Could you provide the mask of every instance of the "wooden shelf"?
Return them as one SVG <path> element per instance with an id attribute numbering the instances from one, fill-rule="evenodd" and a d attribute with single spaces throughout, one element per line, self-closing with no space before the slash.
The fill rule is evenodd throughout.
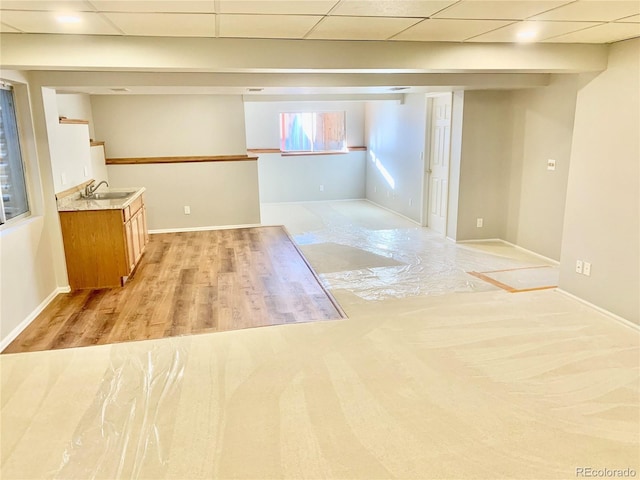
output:
<path id="1" fill-rule="evenodd" d="M 105 141 L 90 141 L 90 146 L 103 146 L 105 145 Z"/>
<path id="2" fill-rule="evenodd" d="M 182 163 L 205 162 L 219 162 L 242 161 L 257 161 L 259 157 L 244 155 L 226 155 L 224 156 L 186 156 L 164 157 L 144 157 L 122 158 L 110 158 L 106 159 L 106 165 L 142 164 Z"/>
<path id="3" fill-rule="evenodd" d="M 89 124 L 89 120 L 77 119 L 72 119 L 64 117 L 59 117 L 59 123 L 62 124 L 83 124 L 87 125 Z"/>

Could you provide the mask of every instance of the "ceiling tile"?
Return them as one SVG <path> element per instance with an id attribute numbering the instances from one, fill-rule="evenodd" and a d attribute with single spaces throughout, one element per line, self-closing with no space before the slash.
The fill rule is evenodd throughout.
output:
<path id="1" fill-rule="evenodd" d="M 556 22 L 534 21 L 524 21 L 515 23 L 482 35 L 480 35 L 469 40 L 473 42 L 513 42 L 540 41 L 551 37 L 569 33 L 593 26 L 600 25 L 596 22 Z M 519 37 L 519 34 L 526 34 L 530 32 L 535 35 L 531 39 Z"/>
<path id="2" fill-rule="evenodd" d="M 111 21 L 127 35 L 156 36 L 208 37 L 215 37 L 215 14 L 207 14 L 157 13 L 104 13 L 103 15 Z"/>
<path id="3" fill-rule="evenodd" d="M 16 10 L 39 11 L 94 11 L 90 4 L 83 0 L 0 0 L 0 8 L 3 10 Z"/>
<path id="4" fill-rule="evenodd" d="M 89 0 L 99 11 L 108 12 L 137 12 L 160 13 L 214 13 L 215 5 L 213 0 L 156 0 L 150 1 L 146 0 Z"/>
<path id="5" fill-rule="evenodd" d="M 393 40 L 426 41 L 439 41 L 460 42 L 480 34 L 508 25 L 513 22 L 507 21 L 483 20 L 458 20 L 436 19 L 430 19 L 417 24 L 393 38 Z"/>
<path id="6" fill-rule="evenodd" d="M 226 13 L 249 14 L 277 14 L 300 15 L 323 15 L 329 12 L 336 4 L 338 0 L 298 0 L 294 1 L 288 0 L 255 0 L 251 1 L 247 0 L 219 0 L 219 13 Z"/>
<path id="7" fill-rule="evenodd" d="M 219 17 L 219 37 L 267 38 L 302 38 L 323 18 L 320 16 L 278 15 L 225 15 L 221 14 Z"/>
<path id="8" fill-rule="evenodd" d="M 617 22 L 626 23 L 640 23 L 640 13 L 639 15 L 635 15 L 617 20 Z"/>
<path id="9" fill-rule="evenodd" d="M 314 39 L 368 40 L 384 40 L 398 33 L 419 21 L 414 18 L 365 17 L 348 17 L 339 16 L 335 17 L 326 17 L 311 33 L 307 38 Z"/>
<path id="10" fill-rule="evenodd" d="M 23 11 L 2 11 L 2 21 L 25 32 L 32 33 L 78 34 L 122 34 L 111 25 L 97 13 L 83 12 L 77 12 L 73 13 L 80 18 L 80 22 L 76 23 L 61 23 L 56 20 L 57 12 Z"/>
<path id="11" fill-rule="evenodd" d="M 640 13 L 640 1 L 636 0 L 579 0 L 574 2 L 534 17 L 531 19 L 542 20 L 586 21 L 610 21 L 633 15 Z"/>
<path id="12" fill-rule="evenodd" d="M 609 43 L 636 37 L 640 36 L 640 23 L 607 23 L 587 29 L 548 39 L 546 42 L 551 43 Z"/>
<path id="13" fill-rule="evenodd" d="M 428 17 L 445 8 L 456 3 L 456 0 L 436 0 L 432 1 L 410 0 L 389 0 L 385 1 L 367 0 L 343 0 L 331 13 L 331 15 L 365 16 L 404 17 Z"/>
<path id="14" fill-rule="evenodd" d="M 5 33 L 20 33 L 20 31 L 10 26 L 3 23 L 0 23 L 0 32 Z"/>
<path id="15" fill-rule="evenodd" d="M 501 0 L 463 0 L 433 16 L 436 18 L 461 19 L 513 20 L 522 20 L 556 7 L 569 3 L 570 0 L 511 0 L 507 1 Z"/>

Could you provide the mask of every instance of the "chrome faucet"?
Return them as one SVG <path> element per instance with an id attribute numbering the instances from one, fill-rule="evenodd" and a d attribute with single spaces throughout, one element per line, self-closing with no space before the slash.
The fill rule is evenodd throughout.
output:
<path id="1" fill-rule="evenodd" d="M 103 180 L 96 185 L 94 187 L 94 182 L 92 182 L 86 185 L 85 190 L 85 197 L 89 197 L 94 194 L 97 189 L 103 184 L 105 184 L 108 188 L 109 186 L 108 182 L 107 182 Z"/>

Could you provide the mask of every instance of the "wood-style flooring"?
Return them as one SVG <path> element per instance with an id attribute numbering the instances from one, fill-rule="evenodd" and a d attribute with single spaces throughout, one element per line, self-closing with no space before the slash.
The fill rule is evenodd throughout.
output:
<path id="1" fill-rule="evenodd" d="M 13 353 L 95 345 L 246 328 L 261 326 L 344 318 L 344 314 L 333 298 L 328 294 L 282 227 L 257 227 L 253 228 L 161 234 L 151 235 L 147 249 L 136 270 L 124 287 L 115 289 L 81 290 L 58 296 L 2 353 Z"/>

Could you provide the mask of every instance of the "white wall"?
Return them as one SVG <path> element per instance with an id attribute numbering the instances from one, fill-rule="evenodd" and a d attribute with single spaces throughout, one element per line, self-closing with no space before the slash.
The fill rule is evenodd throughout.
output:
<path id="1" fill-rule="evenodd" d="M 55 250 L 57 218 L 52 217 L 51 211 L 55 212 L 55 200 L 50 182 L 42 181 L 41 173 L 47 174 L 46 163 L 43 170 L 38 162 L 39 155 L 36 149 L 36 138 L 33 121 L 36 115 L 32 114 L 27 77 L 19 71 L 0 71 L 0 78 L 11 82 L 14 86 L 18 120 L 22 143 L 22 154 L 26 169 L 26 176 L 31 214 L 29 218 L 16 220 L 0 228 L 0 346 L 4 346 L 18 334 L 20 330 L 58 290 L 65 283 L 56 276 L 56 253 L 60 262 L 59 251 Z M 46 131 L 43 124 L 39 124 L 40 132 L 44 131 L 44 143 L 46 147 Z M 37 120 L 42 121 L 41 114 Z"/>
<path id="2" fill-rule="evenodd" d="M 90 96 L 88 94 L 68 93 L 58 93 L 56 98 L 57 102 L 58 115 L 73 119 L 89 120 L 89 125 L 88 127 L 91 140 L 95 138 Z"/>
<path id="3" fill-rule="evenodd" d="M 387 101 L 377 102 L 368 102 L 366 106 L 366 138 L 368 149 L 366 172 L 366 198 L 378 204 L 395 211 L 417 222 L 421 221 L 423 170 L 422 156 L 425 146 L 427 103 L 425 94 L 408 94 L 403 103 Z"/>
<path id="4" fill-rule="evenodd" d="M 55 193 L 71 188 L 92 178 L 98 180 L 108 180 L 104 161 L 100 162 L 97 156 L 97 152 L 92 153 L 90 145 L 90 130 L 92 122 L 92 114 L 89 96 L 84 94 L 56 94 L 55 90 L 45 87 L 42 91 L 44 108 L 47 126 Z M 90 124 L 60 124 L 58 119 L 60 115 L 69 118 L 87 120 Z"/>
<path id="5" fill-rule="evenodd" d="M 507 199 L 506 240 L 552 259 L 559 260 L 561 248 L 565 206 L 577 88 L 577 75 L 553 76 L 549 87 L 513 91 L 511 95 L 511 145 L 509 189 Z M 548 159 L 556 160 L 556 168 L 553 172 L 546 168 Z"/>
<path id="6" fill-rule="evenodd" d="M 457 237 L 458 213 L 458 204 L 460 188 L 460 177 L 462 138 L 464 118 L 464 91 L 454 91 L 452 97 L 451 130 L 449 180 L 448 196 L 447 215 L 447 227 L 446 236 L 454 241 Z"/>
<path id="7" fill-rule="evenodd" d="M 265 202 L 283 202 L 329 200 L 364 198 L 365 192 L 365 152 L 350 152 L 343 154 L 331 155 L 283 156 L 278 153 L 259 153 L 259 163 L 260 201 Z M 364 103 L 353 101 L 291 101 L 257 102 L 245 101 L 245 109 L 247 148 L 279 149 L 280 127 L 279 114 L 285 112 L 304 112 L 345 111 L 346 115 L 347 146 L 364 146 Z"/>
<path id="8" fill-rule="evenodd" d="M 97 139 L 105 141 L 107 158 L 171 156 L 246 154 L 243 102 L 241 96 L 191 95 L 150 95 L 132 96 L 112 95 L 108 96 L 92 96 L 91 101 Z M 237 162 L 212 162 L 177 164 L 107 165 L 110 187 L 146 187 L 145 201 L 147 206 L 148 226 L 151 230 L 250 224 L 260 223 L 258 191 L 257 166 L 255 161 Z M 184 215 L 184 206 L 190 206 L 191 215 Z"/>
<path id="9" fill-rule="evenodd" d="M 586 79 L 578 92 L 567 193 L 560 274 L 560 287 L 567 291 L 636 323 L 640 322 L 640 183 L 640 39 L 611 44 L 608 69 L 592 79 Z M 591 277 L 575 274 L 575 264 L 578 259 L 592 263 Z"/>

